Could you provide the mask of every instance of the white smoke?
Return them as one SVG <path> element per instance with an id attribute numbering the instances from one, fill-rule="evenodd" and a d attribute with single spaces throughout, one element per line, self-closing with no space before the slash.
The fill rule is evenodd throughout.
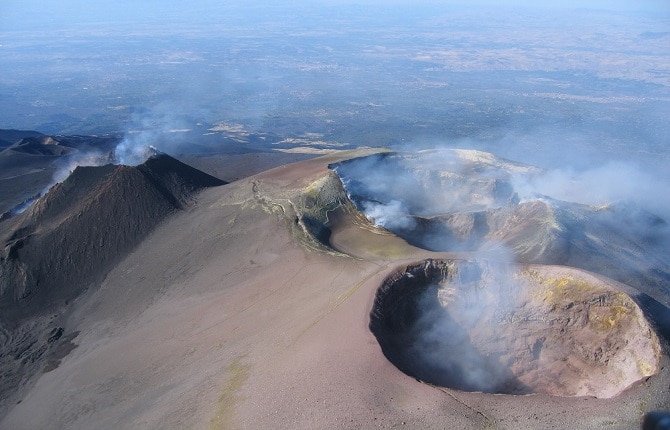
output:
<path id="1" fill-rule="evenodd" d="M 497 392 L 518 392 L 523 390 L 506 363 L 501 360 L 501 355 L 506 352 L 499 349 L 500 345 L 492 345 L 491 335 L 507 316 L 514 314 L 524 301 L 520 292 L 524 287 L 513 277 L 514 269 L 510 262 L 503 259 L 490 264 L 465 261 L 454 267 L 445 279 L 437 279 L 435 283 L 426 288 L 417 299 L 417 305 L 421 312 L 411 328 L 410 337 L 412 341 L 407 353 L 412 359 L 418 377 L 432 383 L 468 391 Z"/>
<path id="2" fill-rule="evenodd" d="M 109 155 L 98 151 L 84 151 L 82 152 L 76 152 L 62 157 L 56 160 L 54 164 L 56 170 L 53 174 L 50 182 L 39 194 L 21 203 L 10 210 L 11 216 L 18 215 L 26 210 L 38 199 L 45 194 L 55 185 L 62 182 L 79 166 L 97 166 L 107 164 L 111 161 Z"/>
<path id="3" fill-rule="evenodd" d="M 78 152 L 57 161 L 56 163 L 57 169 L 53 176 L 51 184 L 45 188 L 43 194 L 47 192 L 49 188 L 57 183 L 62 182 L 79 166 L 98 166 L 111 163 L 110 156 L 101 152 L 95 151 L 86 151 L 84 152 Z"/>
<path id="4" fill-rule="evenodd" d="M 637 165 L 618 161 L 606 163 L 600 166 L 582 170 L 562 169 L 551 169 L 540 175 L 522 176 L 518 175 L 512 178 L 512 184 L 522 200 L 532 200 L 542 196 L 547 196 L 557 200 L 578 203 L 593 206 L 603 206 L 619 202 L 632 202 L 639 206 L 662 215 L 670 213 L 670 200 L 660 198 L 667 184 L 660 175 L 649 170 L 645 171 Z"/>
<path id="5" fill-rule="evenodd" d="M 670 200 L 664 198 L 664 192 L 670 184 L 670 176 L 657 171 L 645 170 L 632 163 L 610 162 L 587 169 L 562 168 L 543 170 L 503 161 L 487 160 L 481 153 L 473 152 L 471 158 L 481 157 L 484 162 L 474 167 L 467 158 L 459 161 L 451 150 L 426 152 L 422 154 L 405 154 L 406 162 L 394 156 L 368 157 L 341 164 L 334 169 L 342 177 L 345 188 L 366 215 L 377 224 L 393 230 L 413 227 L 413 216 L 431 216 L 500 208 L 516 201 L 552 200 L 601 207 L 619 203 L 631 204 L 670 220 Z"/>
<path id="6" fill-rule="evenodd" d="M 377 226 L 386 228 L 390 230 L 399 229 L 409 229 L 414 228 L 416 221 L 408 215 L 408 211 L 404 204 L 397 200 L 392 200 L 386 203 L 368 202 L 363 202 L 363 211 L 367 218 Z"/>
<path id="7" fill-rule="evenodd" d="M 462 165 L 454 165 L 451 158 L 441 159 L 438 152 L 378 156 L 341 163 L 336 169 L 353 201 L 366 216 L 415 246 L 429 250 L 445 252 L 463 252 L 496 258 L 496 253 L 509 251 L 515 261 L 568 265 L 595 272 L 627 284 L 653 297 L 668 289 L 664 281 L 670 273 L 670 201 L 664 196 L 670 185 L 670 175 L 651 168 L 643 169 L 630 162 L 605 162 L 588 169 L 535 169 L 504 161 L 489 160 L 480 153 L 470 153 Z M 420 173 L 422 157 L 428 156 L 425 172 Z M 487 162 L 467 164 L 477 157 Z M 494 170 L 504 166 L 496 176 Z"/>
<path id="8" fill-rule="evenodd" d="M 115 163 L 133 166 L 141 164 L 158 151 L 169 153 L 174 153 L 179 151 L 188 144 L 184 140 L 184 133 L 190 132 L 193 125 L 181 107 L 174 103 L 165 102 L 157 105 L 146 111 L 136 114 L 122 140 L 116 147 L 113 154 Z"/>
<path id="9" fill-rule="evenodd" d="M 118 144 L 114 150 L 113 157 L 115 164 L 134 166 L 141 164 L 157 151 L 154 145 L 158 140 L 158 133 L 151 131 L 145 131 L 134 134 L 126 135 L 122 141 Z"/>
<path id="10" fill-rule="evenodd" d="M 133 166 L 139 165 L 158 152 L 176 151 L 186 143 L 181 138 L 181 132 L 191 131 L 186 126 L 187 122 L 178 114 L 179 110 L 172 104 L 161 104 L 146 112 L 137 115 L 123 138 L 110 153 L 92 149 L 80 149 L 57 159 L 54 164 L 55 171 L 49 184 L 36 196 L 20 204 L 11 210 L 11 216 L 24 212 L 33 202 L 46 193 L 56 184 L 65 181 L 72 172 L 79 166 L 99 166 L 107 164 L 117 164 Z"/>

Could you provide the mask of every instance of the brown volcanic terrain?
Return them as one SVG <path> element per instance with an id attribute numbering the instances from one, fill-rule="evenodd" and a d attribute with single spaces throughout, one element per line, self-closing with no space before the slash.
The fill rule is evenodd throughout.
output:
<path id="1" fill-rule="evenodd" d="M 416 381 L 389 362 L 368 326 L 378 288 L 398 270 L 429 258 L 451 261 L 468 255 L 424 250 L 412 246 L 385 230 L 375 228 L 354 208 L 329 165 L 365 153 L 359 152 L 333 155 L 284 166 L 223 186 L 202 189 L 187 210 L 177 211 L 170 202 L 190 200 L 194 194 L 182 195 L 179 190 L 192 189 L 169 174 L 146 175 L 140 168 L 108 167 L 75 172 L 74 178 L 101 188 L 94 196 L 103 196 L 110 179 L 121 175 L 131 187 L 108 188 L 114 197 L 120 194 L 145 211 L 167 208 L 168 214 L 134 248 L 119 253 L 104 279 L 88 278 L 90 287 L 78 296 L 66 288 L 60 300 L 71 294 L 71 302 L 43 319 L 29 318 L 20 334 L 4 329 L 2 359 L 29 362 L 31 358 L 7 349 L 29 333 L 40 333 L 49 360 L 35 360 L 34 378 L 25 378 L 3 401 L 0 428 L 396 428 L 637 428 L 645 411 L 670 408 L 667 338 L 663 342 L 656 374 L 642 372 L 622 393 L 612 398 L 500 395 L 461 391 Z M 36 241 L 43 225 L 53 229 L 79 217 L 90 217 L 86 227 L 112 225 L 121 232 L 136 225 L 123 217 L 136 210 L 119 201 L 108 207 L 76 187 L 72 191 L 89 204 L 70 211 L 54 203 L 39 210 L 41 201 L 24 214 L 0 224 L 10 242 L 20 237 L 28 239 L 24 248 L 14 248 L 17 254 Z M 614 298 L 621 290 L 634 294 L 633 288 L 570 268 L 569 275 L 611 291 Z M 545 278 L 566 276 L 565 267 L 537 266 Z M 63 248 L 39 249 L 54 264 L 62 264 Z M 616 333 L 630 339 L 646 330 L 629 331 L 638 316 Z M 28 283 L 16 292 L 31 291 L 36 298 L 43 284 Z M 597 352 L 599 346 L 574 338 L 581 350 Z M 47 202 L 59 194 L 57 187 L 41 200 Z M 663 304 L 657 303 L 656 311 L 667 312 Z M 85 228 L 76 234 L 91 237 Z M 50 276 L 72 276 L 43 271 Z M 39 258 L 30 267 L 42 267 Z M 101 242 L 81 242 L 93 247 Z M 13 292 L 6 300 L 18 300 Z"/>

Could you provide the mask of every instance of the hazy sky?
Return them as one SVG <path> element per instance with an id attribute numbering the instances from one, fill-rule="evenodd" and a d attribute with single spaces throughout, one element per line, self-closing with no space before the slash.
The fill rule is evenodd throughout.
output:
<path id="1" fill-rule="evenodd" d="M 265 1 L 233 1 L 195 0 L 187 3 L 182 1 L 134 0 L 101 1 L 63 0 L 5 0 L 0 3 L 0 31 L 27 29 L 42 25 L 62 28 L 77 24 L 125 21 L 155 22 L 177 20 L 211 19 L 233 8 L 277 7 L 276 3 Z M 448 8 L 461 5 L 490 7 L 527 6 L 538 7 L 539 3 L 534 0 L 516 0 L 504 2 L 488 0 L 448 1 L 422 0 L 322 0 L 318 2 L 303 0 L 294 0 L 280 3 L 282 8 L 295 8 L 299 14 L 299 8 L 307 6 L 311 8 L 339 6 L 367 6 L 397 8 L 419 8 L 433 6 Z M 562 0 L 551 2 L 542 2 L 540 7 L 557 8 L 584 8 L 649 12 L 670 18 L 670 0 L 591 0 L 587 1 L 573 0 Z"/>

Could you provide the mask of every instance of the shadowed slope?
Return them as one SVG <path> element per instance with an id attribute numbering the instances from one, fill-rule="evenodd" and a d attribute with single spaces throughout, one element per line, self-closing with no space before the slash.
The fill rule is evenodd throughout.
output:
<path id="1" fill-rule="evenodd" d="M 149 158 L 146 162 L 136 167 L 167 200 L 171 202 L 175 207 L 183 207 L 189 202 L 193 193 L 205 187 L 223 185 L 225 182 L 192 167 L 164 154 Z"/>
<path id="2" fill-rule="evenodd" d="M 140 241 L 164 218 L 174 210 L 182 208 L 191 200 L 194 193 L 205 187 L 220 185 L 224 182 L 194 169 L 166 155 L 157 155 L 138 167 L 108 165 L 99 167 L 79 167 L 62 183 L 55 186 L 24 213 L 5 223 L 0 234 L 4 248 L 0 257 L 0 307 L 5 323 L 36 311 L 47 312 L 47 307 L 58 307 L 73 299 L 86 288 L 88 283 L 103 276 L 108 267 Z"/>

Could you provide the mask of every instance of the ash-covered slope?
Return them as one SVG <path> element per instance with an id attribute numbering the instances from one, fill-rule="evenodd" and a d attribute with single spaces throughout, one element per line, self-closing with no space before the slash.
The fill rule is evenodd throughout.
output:
<path id="1" fill-rule="evenodd" d="M 0 257 L 0 312 L 5 325 L 37 312 L 43 313 L 66 304 L 87 288 L 90 283 L 103 277 L 107 269 L 140 241 L 171 212 L 184 207 L 192 200 L 194 193 L 205 187 L 220 185 L 224 182 L 188 166 L 164 154 L 160 154 L 135 167 L 108 165 L 97 167 L 77 167 L 64 182 L 56 185 L 25 212 L 0 224 L 0 237 L 3 247 Z"/>

